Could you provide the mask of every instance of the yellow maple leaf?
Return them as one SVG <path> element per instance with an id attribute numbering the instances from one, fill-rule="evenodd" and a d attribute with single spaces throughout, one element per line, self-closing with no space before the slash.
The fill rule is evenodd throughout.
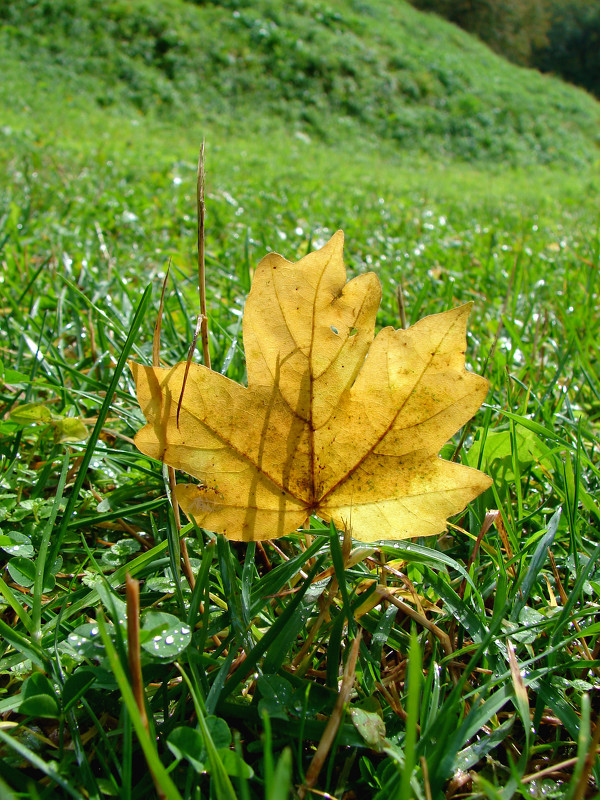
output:
<path id="1" fill-rule="evenodd" d="M 347 283 L 343 257 L 343 232 L 339 232 L 321 249 L 293 263 L 276 254 L 268 254 L 257 267 L 244 311 L 243 332 L 248 378 L 247 388 L 201 365 L 191 365 L 177 418 L 185 364 L 166 369 L 132 364 L 140 406 L 149 423 L 136 434 L 135 443 L 142 452 L 198 479 L 201 485 L 178 484 L 176 494 L 182 510 L 200 526 L 238 540 L 272 539 L 295 531 L 312 514 L 350 530 L 354 538 L 370 541 L 437 534 L 445 529 L 447 517 L 458 512 L 492 483 L 482 472 L 438 458 L 439 449 L 477 410 L 487 394 L 487 380 L 465 370 L 466 323 L 471 304 L 424 318 L 407 330 L 382 329 L 374 339 L 375 320 L 382 291 L 375 273 L 362 274 Z"/>

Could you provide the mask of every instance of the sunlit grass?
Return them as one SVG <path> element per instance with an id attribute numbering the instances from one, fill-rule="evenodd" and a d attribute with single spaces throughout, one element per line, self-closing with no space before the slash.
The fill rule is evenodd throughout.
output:
<path id="1" fill-rule="evenodd" d="M 113 396 L 110 383 L 127 350 L 148 361 L 161 277 L 172 259 L 163 326 L 162 357 L 168 364 L 185 357 L 196 314 L 194 238 L 194 151 L 174 150 L 165 157 L 162 141 L 141 129 L 135 156 L 120 145 L 74 147 L 66 153 L 46 142 L 15 145 L 7 162 L 16 182 L 4 190 L 2 362 L 8 372 L 2 395 L 2 539 L 7 566 L 3 582 L 5 651 L 0 666 L 6 677 L 0 708 L 21 726 L 7 732 L 22 749 L 9 755 L 1 774 L 14 791 L 26 794 L 43 758 L 52 797 L 63 791 L 136 797 L 153 790 L 101 642 L 94 641 L 94 620 L 101 612 L 115 619 L 126 570 L 142 581 L 141 607 L 166 613 L 164 626 L 186 625 L 193 635 L 180 653 L 143 651 L 147 698 L 164 765 L 190 746 L 170 733 L 190 718 L 190 697 L 172 661 L 179 660 L 191 679 L 218 744 L 238 730 L 249 796 L 268 796 L 269 760 L 291 747 L 290 779 L 298 786 L 323 729 L 317 713 L 332 709 L 346 650 L 359 627 L 363 632 L 352 707 L 383 716 L 387 741 L 379 755 L 347 717 L 317 785 L 331 794 L 350 786 L 373 798 L 390 793 L 404 761 L 404 707 L 419 715 L 416 757 L 410 758 L 412 792 L 441 791 L 458 766 L 500 786 L 531 777 L 539 765 L 586 755 L 586 697 L 596 684 L 598 474 L 597 461 L 600 384 L 598 373 L 595 265 L 599 247 L 593 208 L 559 203 L 578 183 L 573 177 L 548 192 L 555 175 L 487 175 L 469 169 L 444 171 L 434 165 L 385 171 L 383 156 L 366 166 L 366 153 L 338 178 L 339 154 L 330 154 L 326 178 L 298 171 L 300 147 L 238 152 L 257 169 L 242 176 L 234 145 L 208 142 L 207 254 L 212 362 L 235 380 L 245 380 L 240 320 L 251 272 L 259 258 L 271 247 L 294 259 L 341 225 L 347 230 L 347 259 L 351 271 L 376 270 L 385 288 L 380 323 L 398 325 L 395 291 L 401 281 L 409 320 L 474 299 L 467 361 L 492 381 L 487 404 L 470 427 L 460 459 L 489 470 L 496 483 L 441 540 L 354 550 L 343 571 L 331 573 L 333 539 L 317 525 L 310 548 L 298 535 L 264 547 L 212 544 L 209 535 L 184 529 L 198 581 L 192 593 L 173 554 L 174 530 L 160 467 L 139 455 L 129 442 L 142 421 L 126 369 Z M 524 730 L 506 654 L 510 641 L 527 689 L 534 733 Z M 419 704 L 404 681 L 411 623 L 424 660 Z M 182 797 L 210 784 L 185 757 L 170 774 Z M 47 706 L 44 730 L 60 732 L 59 750 L 29 743 L 41 702 Z M 61 443 L 56 422 L 72 416 L 88 428 L 88 441 Z M 27 564 L 39 564 L 47 523 L 56 514 L 44 569 L 28 581 Z M 270 752 L 258 745 L 264 711 L 271 716 Z M 15 410 L 33 403 L 35 424 L 20 425 Z M 93 741 L 94 769 L 80 771 L 73 760 L 86 754 Z M 33 664 L 45 672 L 51 683 L 23 683 Z M 155 286 L 136 323 L 132 321 L 148 282 Z M 389 599 L 397 596 L 417 613 L 412 622 Z M 326 151 L 318 146 L 313 156 L 324 171 Z M 492 527 L 482 534 L 485 515 L 496 509 Z M 12 766 L 22 758 L 31 765 L 17 776 Z M 124 645 L 114 628 L 116 658 Z"/>
<path id="2" fill-rule="evenodd" d="M 600 415 L 597 171 L 468 164 L 402 151 L 388 141 L 346 134 L 332 144 L 257 111 L 248 130 L 214 118 L 183 127 L 178 119 L 144 117 L 125 103 L 103 111 L 87 98 L 32 84 L 2 117 L 0 163 L 6 178 L 0 189 L 0 542 L 4 566 L 0 604 L 0 780 L 7 797 L 149 797 L 158 785 L 166 796 L 286 799 L 304 780 L 335 703 L 354 639 L 362 635 L 350 701 L 315 787 L 340 799 L 350 789 L 362 798 L 441 797 L 459 783 L 462 796 L 497 797 L 499 791 L 571 798 L 598 790 L 600 774 L 592 756 L 593 699 L 598 686 L 599 427 Z M 197 315 L 195 190 L 196 156 L 203 135 L 207 140 L 207 274 L 212 367 L 245 382 L 241 318 L 254 267 L 269 249 L 295 260 L 343 227 L 349 273 L 375 270 L 384 288 L 378 324 L 399 326 L 398 288 L 409 322 L 473 299 L 466 362 L 491 381 L 487 402 L 464 434 L 444 447 L 444 455 L 490 472 L 495 484 L 438 538 L 368 547 L 348 543 L 314 519 L 304 532 L 261 546 L 232 544 L 183 523 L 196 586 L 190 587 L 180 568 L 177 529 L 161 466 L 138 453 L 131 440 L 143 422 L 125 359 L 150 363 L 161 284 L 170 261 L 160 357 L 171 365 L 187 354 Z M 141 730 L 129 695 L 124 586 L 127 573 L 141 582 L 140 638 L 149 732 Z"/>

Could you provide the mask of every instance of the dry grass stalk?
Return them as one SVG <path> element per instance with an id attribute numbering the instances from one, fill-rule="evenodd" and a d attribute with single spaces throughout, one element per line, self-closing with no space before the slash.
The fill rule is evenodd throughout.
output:
<path id="1" fill-rule="evenodd" d="M 440 642 L 446 654 L 450 656 L 453 652 L 452 644 L 448 635 L 436 625 L 409 605 L 405 603 L 383 587 L 378 586 L 376 592 L 380 597 L 385 599 L 423 627 L 433 633 Z"/>
<path id="2" fill-rule="evenodd" d="M 127 574 L 126 579 L 127 632 L 129 668 L 133 693 L 142 723 L 146 731 L 150 733 L 148 718 L 147 718 L 141 666 L 140 633 L 139 621 L 140 615 L 139 581 Z M 161 800 L 166 797 L 154 775 L 150 769 L 158 799 Z"/>
<path id="3" fill-rule="evenodd" d="M 149 726 L 146 711 L 142 677 L 139 622 L 140 609 L 139 596 L 139 581 L 127 574 L 126 579 L 127 630 L 129 668 L 131 677 L 132 689 L 141 719 L 145 729 L 149 732 Z"/>
<path id="4" fill-rule="evenodd" d="M 209 348 L 208 322 L 206 300 L 205 246 L 205 143 L 203 139 L 199 156 L 197 178 L 197 230 L 198 252 L 198 279 L 200 303 L 201 338 L 202 338 L 203 356 L 205 366 L 211 369 L 211 362 Z"/>
<path id="5" fill-rule="evenodd" d="M 345 708 L 350 696 L 354 683 L 356 666 L 361 638 L 360 630 L 353 641 L 344 672 L 336 704 L 326 726 L 316 751 L 307 771 L 304 783 L 299 789 L 298 795 L 301 800 L 306 796 L 306 792 L 311 790 L 316 781 L 334 741 L 343 717 Z"/>
<path id="6" fill-rule="evenodd" d="M 165 292 L 170 269 L 170 261 L 163 282 L 159 307 L 153 335 L 153 366 L 160 367 L 160 341 Z M 181 530 L 181 522 L 180 518 L 179 507 L 175 493 L 175 487 L 176 483 L 175 472 L 172 467 L 168 467 L 168 474 L 171 499 L 178 536 Z M 182 568 L 192 591 L 195 585 L 195 580 L 191 566 L 185 540 L 180 537 L 180 541 Z"/>

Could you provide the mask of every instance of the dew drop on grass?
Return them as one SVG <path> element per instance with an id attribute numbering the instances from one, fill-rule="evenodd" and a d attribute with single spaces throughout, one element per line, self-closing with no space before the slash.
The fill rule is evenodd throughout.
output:
<path id="1" fill-rule="evenodd" d="M 152 634 L 152 638 L 142 643 L 142 648 L 153 655 L 162 658 L 174 658 L 188 646 L 191 640 L 191 632 L 189 626 L 183 625 L 175 616 L 161 612 L 149 612 L 144 615 L 142 628 Z"/>
<path id="2" fill-rule="evenodd" d="M 104 647 L 98 637 L 99 631 L 99 627 L 90 623 L 85 623 L 77 628 L 69 634 L 65 643 L 68 651 L 75 654 L 79 657 L 92 659 L 101 657 L 104 651 Z"/>

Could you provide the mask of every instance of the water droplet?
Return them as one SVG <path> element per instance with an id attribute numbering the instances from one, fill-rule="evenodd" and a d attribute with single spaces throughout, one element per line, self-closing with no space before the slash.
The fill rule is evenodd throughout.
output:
<path id="1" fill-rule="evenodd" d="M 174 643 L 174 637 L 170 635 L 165 638 L 165 644 L 169 645 Z"/>

